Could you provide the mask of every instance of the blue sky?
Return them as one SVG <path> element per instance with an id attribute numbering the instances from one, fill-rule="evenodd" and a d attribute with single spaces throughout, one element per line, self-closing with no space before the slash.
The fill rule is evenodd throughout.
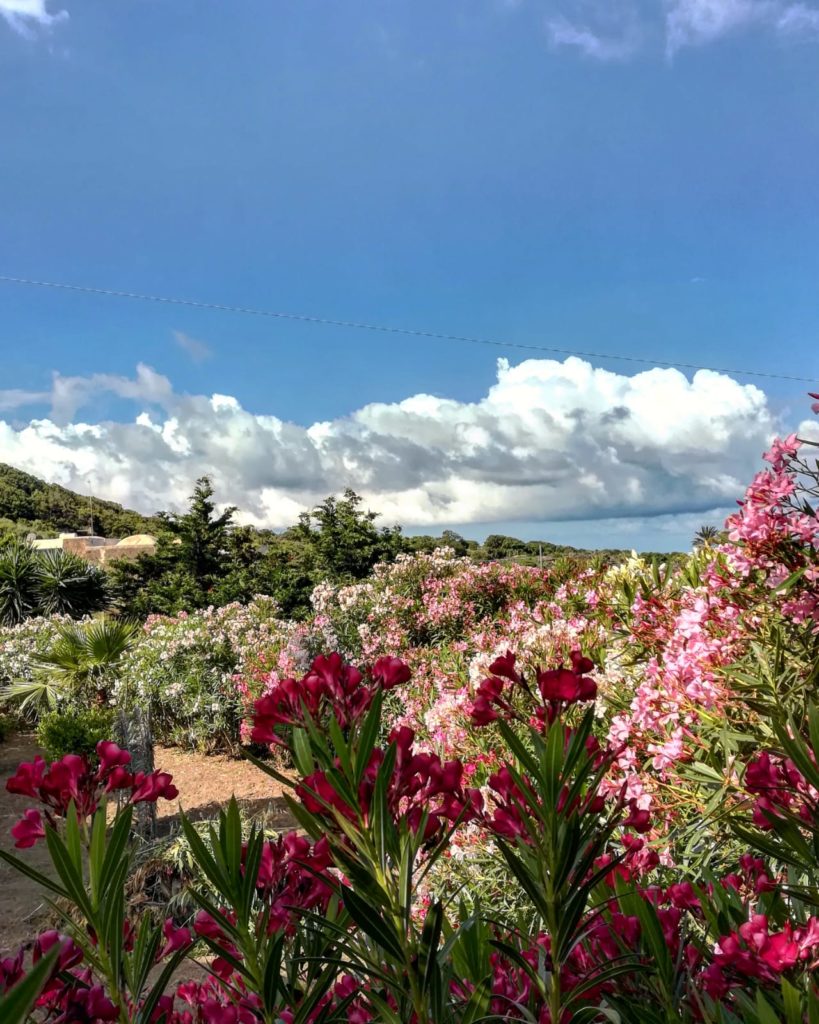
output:
<path id="1" fill-rule="evenodd" d="M 334 4 L 272 0 L 0 0 L 0 273 L 600 352 L 817 377 L 819 238 L 819 7 L 785 0 L 375 0 Z M 594 359 L 596 378 L 571 371 L 572 399 L 555 397 L 562 370 L 535 365 L 503 384 L 495 361 L 503 354 L 514 367 L 533 354 L 0 285 L 0 457 L 77 487 L 84 483 L 136 504 L 178 502 L 203 467 L 259 522 L 280 520 L 320 495 L 352 483 L 389 516 L 457 526 L 476 536 L 495 529 L 579 543 L 677 547 L 709 510 L 729 507 L 773 430 L 800 424 L 807 384 L 736 377 L 764 389 L 763 398 L 729 380 L 657 390 L 673 403 L 645 412 L 652 378 L 632 384 L 618 376 L 650 368 Z M 609 406 L 631 409 L 632 435 L 613 437 L 637 481 L 621 494 L 606 472 L 566 502 L 572 475 L 594 474 L 606 431 L 565 425 L 593 392 L 587 415 L 601 419 Z M 522 387 L 528 401 L 562 421 L 558 438 L 527 420 L 513 438 L 489 389 Z M 400 404 L 424 393 L 444 403 L 424 412 L 442 428 L 434 435 Z M 214 393 L 230 397 L 239 411 L 229 425 L 204 422 Z M 200 440 L 237 429 L 239 455 Z M 303 480 L 296 471 L 307 442 L 314 467 Z M 155 372 L 146 392 L 136 371 L 139 363 Z M 657 429 L 657 418 L 680 422 L 678 432 Z M 316 454 L 314 423 L 328 424 Z M 697 471 L 696 445 L 711 452 Z M 272 419 L 294 430 L 287 441 Z M 426 466 L 423 447 L 440 454 Z M 395 467 L 414 464 L 406 480 Z"/>

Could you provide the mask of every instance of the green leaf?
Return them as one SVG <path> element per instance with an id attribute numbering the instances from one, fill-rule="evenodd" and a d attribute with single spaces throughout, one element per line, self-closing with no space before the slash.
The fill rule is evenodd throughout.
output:
<path id="1" fill-rule="evenodd" d="M 269 943 L 262 982 L 262 996 L 264 1009 L 269 1012 L 275 1009 L 281 980 L 283 936 L 277 938 Z"/>
<path id="2" fill-rule="evenodd" d="M 356 762 L 355 783 L 358 788 L 370 762 L 370 756 L 377 742 L 380 729 L 383 704 L 383 693 L 379 690 L 375 695 L 373 702 L 358 732 L 358 740 L 356 746 Z"/>
<path id="3" fill-rule="evenodd" d="M 785 1013 L 785 1024 L 803 1024 L 803 1016 L 800 995 L 798 990 L 784 977 L 781 980 L 781 988 Z"/>
<path id="4" fill-rule="evenodd" d="M 257 757 L 245 748 L 242 748 L 242 756 L 244 757 L 265 774 L 271 777 L 280 783 L 287 789 L 294 789 L 296 784 L 292 777 L 289 777 L 275 769 L 268 763 Z"/>
<path id="5" fill-rule="evenodd" d="M 196 864 L 219 893 L 229 894 L 232 887 L 229 879 L 222 867 L 217 861 L 185 814 L 180 815 L 181 825 L 187 841 L 191 849 L 191 854 Z"/>
<path id="6" fill-rule="evenodd" d="M 304 729 L 294 729 L 292 736 L 292 753 L 294 762 L 297 770 L 303 778 L 312 774 L 315 768 L 315 764 L 309 739 L 308 734 Z"/>
<path id="7" fill-rule="evenodd" d="M 532 776 L 539 774 L 539 764 L 514 731 L 505 721 L 497 721 L 497 726 L 505 743 L 510 749 L 524 769 Z"/>
<path id="8" fill-rule="evenodd" d="M 76 807 L 73 799 L 69 805 L 66 816 L 65 837 L 66 849 L 78 875 L 82 880 L 83 874 L 83 868 L 81 840 Z"/>
<path id="9" fill-rule="evenodd" d="M 329 716 L 328 729 L 330 737 L 339 759 L 345 778 L 350 779 L 354 778 L 350 749 L 335 715 Z"/>
<path id="10" fill-rule="evenodd" d="M 547 796 L 550 807 L 556 807 L 562 777 L 561 772 L 564 757 L 565 735 L 562 724 L 558 720 L 550 726 L 541 761 L 541 771 L 537 780 L 541 791 Z"/>
<path id="11" fill-rule="evenodd" d="M 806 565 L 791 574 L 781 583 L 774 589 L 774 593 L 788 593 L 805 574 L 810 566 Z"/>
<path id="12" fill-rule="evenodd" d="M 388 1003 L 374 992 L 368 992 L 368 999 L 372 1004 L 378 1013 L 375 1019 L 384 1024 L 403 1024 L 401 1017 L 390 1007 Z"/>
<path id="13" fill-rule="evenodd" d="M 312 1015 L 316 1006 L 324 996 L 339 973 L 337 963 L 328 960 L 326 969 L 322 972 L 314 983 L 305 999 L 299 1005 L 298 1010 L 294 1018 L 293 1024 L 305 1024 L 313 1019 Z M 338 1011 L 343 1012 L 340 1006 Z M 350 999 L 354 998 L 355 993 Z"/>
<path id="14" fill-rule="evenodd" d="M 400 939 L 391 923 L 385 920 L 376 910 L 363 900 L 351 889 L 346 886 L 341 887 L 344 905 L 353 921 L 385 952 L 399 963 L 403 961 L 403 951 Z"/>
<path id="15" fill-rule="evenodd" d="M 112 883 L 101 908 L 101 922 L 95 925 L 99 930 L 99 940 L 105 947 L 110 961 L 113 975 L 119 980 L 123 949 L 123 935 L 125 916 L 125 896 L 124 892 L 128 870 L 128 863 L 123 860 L 112 879 Z"/>
<path id="16" fill-rule="evenodd" d="M 246 849 L 241 899 L 239 909 L 241 921 L 248 921 L 250 917 L 256 892 L 256 886 L 265 840 L 263 833 L 254 826 L 249 837 Z"/>
<path id="17" fill-rule="evenodd" d="M 102 899 L 110 887 L 112 878 L 123 858 L 130 859 L 129 842 L 133 813 L 133 805 L 128 805 L 117 813 L 108 842 L 100 878 L 100 895 Z M 103 828 L 105 823 L 103 818 Z"/>
<path id="18" fill-rule="evenodd" d="M 668 946 L 665 940 L 659 918 L 653 905 L 634 892 L 626 891 L 622 883 L 618 881 L 617 890 L 619 903 L 625 914 L 639 918 L 641 930 L 641 940 L 659 972 L 663 985 L 668 994 L 674 989 L 674 970 Z"/>
<path id="19" fill-rule="evenodd" d="M 27 862 L 0 848 L 0 860 L 4 861 L 17 871 L 34 881 L 43 888 L 64 899 L 69 899 L 67 891 L 56 882 L 27 864 Z"/>
<path id="20" fill-rule="evenodd" d="M 761 990 L 757 988 L 756 997 L 756 1007 L 759 1024 L 781 1024 L 781 1020 L 775 1010 L 765 998 Z"/>
<path id="21" fill-rule="evenodd" d="M 565 1003 L 566 1009 L 573 1007 L 575 1003 L 580 1001 L 587 992 L 594 989 L 598 986 L 622 976 L 633 976 L 639 973 L 647 973 L 651 969 L 646 965 L 641 964 L 633 957 L 624 957 L 621 962 L 603 968 L 595 973 L 589 978 L 572 988 L 568 994 Z"/>
<path id="22" fill-rule="evenodd" d="M 498 840 L 498 846 L 507 864 L 518 881 L 531 900 L 537 913 L 545 920 L 549 916 L 550 909 L 537 877 L 530 871 L 524 862 L 505 841 Z"/>
<path id="23" fill-rule="evenodd" d="M 76 870 L 72 859 L 64 842 L 57 832 L 50 825 L 46 825 L 45 830 L 47 843 L 52 862 L 65 888 L 68 898 L 77 905 L 89 922 L 93 922 L 96 918 L 87 894 L 81 874 Z"/>
<path id="24" fill-rule="evenodd" d="M 88 861 L 89 867 L 89 882 L 94 909 L 98 909 L 101 892 L 101 882 L 103 866 L 105 858 L 106 826 L 105 814 L 98 809 L 93 816 L 92 822 Z"/>
<path id="25" fill-rule="evenodd" d="M 464 1009 L 460 1019 L 462 1024 L 475 1024 L 478 1019 L 484 1017 L 489 1011 L 492 993 L 492 976 L 483 979 L 474 989 L 468 1003 Z"/>
<path id="26" fill-rule="evenodd" d="M 159 1000 L 166 990 L 169 982 L 174 973 L 187 954 L 185 950 L 178 950 L 168 961 L 154 984 L 150 990 L 138 1014 L 135 1024 L 149 1024 L 154 1010 Z"/>
<path id="27" fill-rule="evenodd" d="M 428 991 L 437 962 L 443 922 L 443 904 L 439 900 L 428 908 L 422 931 L 419 954 L 419 969 L 421 976 L 422 991 Z"/>
<path id="28" fill-rule="evenodd" d="M 131 982 L 132 994 L 135 1000 L 139 999 L 156 961 L 162 935 L 159 927 L 153 925 L 148 914 L 144 914 L 139 925 L 133 951 L 128 959 L 133 968 L 131 972 Z"/>
<path id="29" fill-rule="evenodd" d="M 368 831 L 375 847 L 377 861 L 382 870 L 386 868 L 391 837 L 387 834 L 394 831 L 393 819 L 389 811 L 387 798 L 389 782 L 392 776 L 397 752 L 395 745 L 391 744 L 386 753 L 384 760 L 378 770 L 370 804 L 370 823 Z"/>

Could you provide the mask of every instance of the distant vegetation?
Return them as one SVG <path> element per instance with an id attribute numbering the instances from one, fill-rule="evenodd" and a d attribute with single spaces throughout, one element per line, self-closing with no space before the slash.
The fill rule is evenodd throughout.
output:
<path id="1" fill-rule="evenodd" d="M 112 564 L 108 572 L 117 609 L 124 614 L 142 616 L 152 613 L 171 614 L 238 601 L 245 602 L 262 593 L 276 599 L 285 617 L 302 618 L 310 612 L 310 596 L 317 583 L 345 584 L 367 579 L 376 563 L 390 563 L 400 554 L 431 552 L 440 547 L 451 547 L 457 555 L 479 561 L 504 561 L 533 566 L 552 566 L 560 559 L 599 567 L 624 560 L 631 553 L 623 550 L 586 551 L 545 542 L 526 542 L 499 534 L 490 535 L 482 545 L 447 529 L 439 536 L 404 536 L 399 527 L 377 527 L 377 514 L 362 508 L 362 498 L 348 489 L 341 498 L 331 497 L 299 517 L 298 523 L 280 533 L 234 525 L 232 507 L 217 516 L 210 480 L 198 480 L 188 511 L 180 515 L 161 514 L 157 553 Z"/>
<path id="2" fill-rule="evenodd" d="M 11 536 L 24 536 L 31 532 L 42 537 L 55 536 L 62 532 L 87 532 L 93 521 L 93 532 L 103 537 L 122 537 L 138 533 L 151 533 L 156 530 L 157 520 L 126 509 L 117 503 L 81 495 L 55 484 L 49 484 L 36 477 L 0 462 L 0 539 Z"/>
<path id="3" fill-rule="evenodd" d="M 29 533 L 50 537 L 60 532 L 87 532 L 92 522 L 96 534 L 113 537 L 146 532 L 158 537 L 157 550 L 132 561 L 117 561 L 105 570 L 106 590 L 116 611 L 123 615 L 143 617 L 153 613 L 169 614 L 247 601 L 260 594 L 274 596 L 284 616 L 301 618 L 310 612 L 310 593 L 319 582 L 350 583 L 365 579 L 377 563 L 393 561 L 398 554 L 431 552 L 440 547 L 451 547 L 457 555 L 479 561 L 502 561 L 532 566 L 551 566 L 561 559 L 599 566 L 623 560 L 629 553 L 621 550 L 589 551 L 542 541 L 529 541 L 494 533 L 481 544 L 446 529 L 440 535 L 404 536 L 400 527 L 378 527 L 377 514 L 364 508 L 360 497 L 349 489 L 340 498 L 330 497 L 301 516 L 293 526 L 279 533 L 235 524 L 235 507 L 218 512 L 210 479 L 199 479 L 185 514 L 159 513 L 149 518 L 110 502 L 81 495 L 0 464 L 0 549 L 6 548 L 5 598 L 7 622 L 43 610 L 33 594 L 19 601 L 13 591 L 18 567 L 25 565 L 31 593 L 36 560 L 27 559 L 18 542 Z M 79 611 L 90 611 L 89 604 L 71 595 Z M 82 575 L 72 561 L 70 576 Z"/>

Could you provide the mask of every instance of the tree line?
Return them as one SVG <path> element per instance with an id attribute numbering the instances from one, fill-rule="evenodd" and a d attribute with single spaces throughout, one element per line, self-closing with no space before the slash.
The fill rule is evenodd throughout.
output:
<path id="1" fill-rule="evenodd" d="M 546 566 L 560 557 L 611 562 L 621 560 L 628 552 L 613 550 L 591 552 L 542 541 L 525 541 L 501 534 L 490 534 L 482 544 L 445 529 L 440 535 L 405 536 L 399 526 L 378 526 L 376 513 L 365 508 L 361 497 L 348 488 L 341 497 L 331 496 L 299 517 L 295 524 L 281 533 L 237 524 L 235 506 L 218 511 L 210 478 L 198 480 L 186 512 L 143 517 L 110 503 L 82 497 L 11 468 L 0 466 L 0 513 L 10 512 L 18 518 L 0 518 L 0 623 L 17 622 L 32 615 L 59 612 L 77 616 L 110 607 L 122 616 L 142 618 L 149 614 L 171 614 L 250 600 L 261 593 L 276 598 L 285 617 L 301 618 L 310 612 L 310 595 L 318 582 L 346 583 L 366 578 L 377 563 L 392 561 L 400 553 L 429 552 L 446 545 L 459 556 Z M 95 531 L 110 536 L 138 530 L 149 531 L 157 537 L 156 551 L 133 560 L 114 560 L 104 571 L 64 552 L 34 552 L 23 542 L 23 524 L 33 525 L 32 514 L 50 515 L 48 532 L 56 532 L 55 527 L 82 529 L 81 514 L 93 504 Z M 3 532 L 4 521 L 14 527 Z"/>

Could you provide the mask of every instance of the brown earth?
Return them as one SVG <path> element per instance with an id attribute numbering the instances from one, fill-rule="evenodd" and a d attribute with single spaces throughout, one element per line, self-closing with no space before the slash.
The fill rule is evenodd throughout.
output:
<path id="1" fill-rule="evenodd" d="M 267 827 L 284 829 L 293 825 L 279 784 L 246 761 L 239 761 L 219 756 L 207 756 L 177 749 L 158 746 L 155 751 L 155 768 L 171 773 L 180 795 L 176 802 L 159 801 L 158 809 L 160 833 L 168 833 L 178 827 L 180 806 L 192 819 L 213 818 L 234 794 L 246 815 L 263 819 Z M 2 862 L 0 866 L 0 957 L 17 948 L 40 930 L 49 926 L 50 909 L 44 904 L 41 891 L 35 883 Z M 12 795 L 5 790 L 5 782 L 15 771 L 20 762 L 32 760 L 40 752 L 31 736 L 15 736 L 0 745 L 0 847 L 14 852 L 40 871 L 46 871 L 50 863 L 44 841 L 29 850 L 14 851 L 10 829 L 32 803 L 29 798 Z"/>

